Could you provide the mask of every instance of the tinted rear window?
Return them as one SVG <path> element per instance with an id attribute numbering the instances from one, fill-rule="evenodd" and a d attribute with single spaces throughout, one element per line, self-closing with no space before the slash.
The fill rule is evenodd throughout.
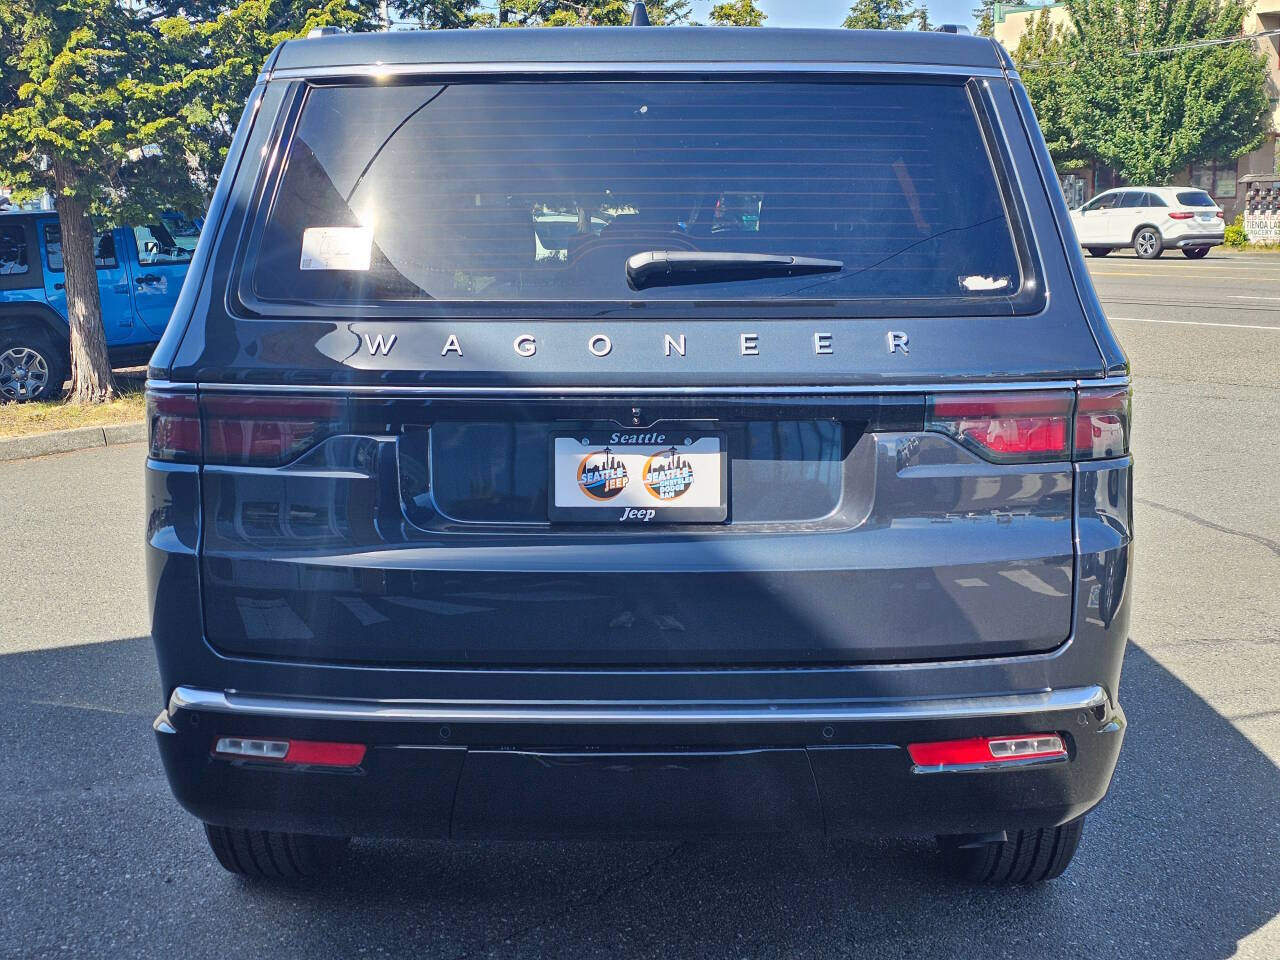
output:
<path id="1" fill-rule="evenodd" d="M 920 83 L 636 82 L 632 81 L 335 87 L 309 88 L 287 151 L 285 168 L 250 249 L 248 296 L 264 302 L 490 301 L 607 302 L 686 301 L 693 307 L 729 301 L 950 298 L 977 302 L 1015 294 L 1023 282 L 997 178 L 969 92 L 960 84 Z M 809 257 L 840 261 L 838 272 L 631 289 L 624 269 L 629 256 L 648 251 L 705 251 Z"/>
<path id="2" fill-rule="evenodd" d="M 1215 207 L 1216 203 L 1207 192 L 1196 190 L 1182 191 L 1177 194 L 1177 199 L 1180 204 L 1184 206 L 1199 207 Z"/>

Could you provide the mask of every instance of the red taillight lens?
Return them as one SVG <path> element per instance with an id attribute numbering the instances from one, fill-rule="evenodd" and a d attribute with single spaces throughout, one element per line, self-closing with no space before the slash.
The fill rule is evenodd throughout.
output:
<path id="1" fill-rule="evenodd" d="M 1128 452 L 1130 413 L 1130 392 L 1129 387 L 1081 389 L 1078 396 L 1075 421 L 1075 459 L 1098 459 L 1125 456 Z"/>
<path id="2" fill-rule="evenodd" d="M 149 436 L 149 455 L 152 459 L 177 462 L 199 462 L 201 448 L 200 421 L 196 399 L 193 394 L 173 393 L 147 393 L 147 409 Z"/>
<path id="3" fill-rule="evenodd" d="M 289 462 L 323 439 L 340 432 L 345 426 L 345 403 L 339 399 L 217 396 L 204 398 L 201 404 L 204 420 L 204 454 L 206 463 L 263 466 L 275 466 Z"/>
<path id="4" fill-rule="evenodd" d="M 1191 212 L 1181 211 L 1173 211 L 1168 215 L 1171 219 L 1180 220 L 1185 220 L 1190 219 L 1195 215 Z"/>
<path id="5" fill-rule="evenodd" d="M 949 435 L 984 458 L 998 462 L 1050 461 L 1069 458 L 1068 440 L 1073 397 L 1069 391 L 1029 391 L 1006 393 L 941 395 L 929 398 L 926 428 Z"/>
<path id="6" fill-rule="evenodd" d="M 1225 219 L 1224 211 L 1220 210 L 1216 210 L 1216 217 L 1219 219 Z"/>
<path id="7" fill-rule="evenodd" d="M 315 766 L 354 767 L 361 765 L 367 751 L 366 744 L 297 740 L 271 740 L 234 737 L 221 737 L 215 742 L 214 753 L 219 755 Z"/>
<path id="8" fill-rule="evenodd" d="M 999 763 L 1012 761 L 1066 757 L 1068 753 L 1063 739 L 1057 734 L 1042 733 L 1025 735 L 994 737 L 980 737 L 957 740 L 909 744 L 908 752 L 914 764 L 920 767 L 958 766 Z"/>

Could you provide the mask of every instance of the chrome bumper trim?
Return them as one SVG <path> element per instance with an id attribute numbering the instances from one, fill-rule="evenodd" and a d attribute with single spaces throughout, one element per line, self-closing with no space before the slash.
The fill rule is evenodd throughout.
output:
<path id="1" fill-rule="evenodd" d="M 864 702 L 798 702 L 715 704 L 592 703 L 485 703 L 434 701 L 317 700 L 177 687 L 170 698 L 167 715 L 172 719 L 183 710 L 242 716 L 304 719 L 444 723 L 469 722 L 485 723 L 696 724 L 748 723 L 817 723 L 967 719 L 1088 710 L 1110 704 L 1106 692 L 1097 685 L 1032 693 L 953 699 Z"/>
<path id="2" fill-rule="evenodd" d="M 146 389 L 153 392 L 196 389 L 204 393 L 320 394 L 338 393 L 352 397 L 496 397 L 523 396 L 582 397 L 608 399 L 630 399 L 636 396 L 715 396 L 748 397 L 760 395 L 777 396 L 834 396 L 880 394 L 933 394 L 937 393 L 1069 389 L 1076 387 L 1102 387 L 1128 384 L 1129 377 L 1028 381 L 979 381 L 956 383 L 864 384 L 786 386 L 775 385 L 633 386 L 600 387 L 590 386 L 414 386 L 241 384 L 209 382 L 180 384 L 162 380 L 146 380 Z"/>

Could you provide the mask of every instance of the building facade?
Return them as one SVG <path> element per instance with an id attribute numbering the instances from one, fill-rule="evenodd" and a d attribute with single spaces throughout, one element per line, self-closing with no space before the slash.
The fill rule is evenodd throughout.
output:
<path id="1" fill-rule="evenodd" d="M 1280 129 L 1280 35 L 1258 37 L 1255 42 L 1267 63 L 1267 93 L 1272 107 L 1267 138 L 1259 148 L 1237 159 L 1212 160 L 1190 166 L 1175 181 L 1180 184 L 1189 184 L 1207 190 L 1224 209 L 1229 220 L 1244 212 L 1247 189 L 1241 178 L 1248 177 L 1252 180 L 1280 175 L 1280 157 L 1277 153 L 1277 133 Z M 1019 5 L 995 3 L 993 14 L 995 39 L 1012 53 L 1034 16 L 1045 10 L 1055 28 L 1064 27 L 1069 20 L 1065 4 Z M 1112 172 L 1102 167 L 1065 172 L 1064 189 L 1070 199 L 1082 202 L 1096 193 L 1121 183 Z M 1280 29 L 1280 0 L 1257 0 L 1252 10 L 1245 18 L 1243 33 L 1250 34 Z"/>

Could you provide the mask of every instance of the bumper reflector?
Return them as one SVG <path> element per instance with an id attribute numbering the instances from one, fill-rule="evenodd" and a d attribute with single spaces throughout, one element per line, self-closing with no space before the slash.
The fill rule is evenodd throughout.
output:
<path id="1" fill-rule="evenodd" d="M 272 760 L 288 763 L 318 766 L 345 767 L 357 767 L 364 758 L 367 748 L 364 744 L 294 740 L 267 740 L 231 737 L 223 737 L 216 740 L 214 752 L 220 755 Z"/>
<path id="2" fill-rule="evenodd" d="M 912 744 L 908 746 L 909 756 L 918 767 L 929 767 L 986 764 L 1033 759 L 1048 759 L 1068 756 L 1065 745 L 1060 735 L 1047 733 L 1017 736 L 973 738 L 958 740 Z"/>

